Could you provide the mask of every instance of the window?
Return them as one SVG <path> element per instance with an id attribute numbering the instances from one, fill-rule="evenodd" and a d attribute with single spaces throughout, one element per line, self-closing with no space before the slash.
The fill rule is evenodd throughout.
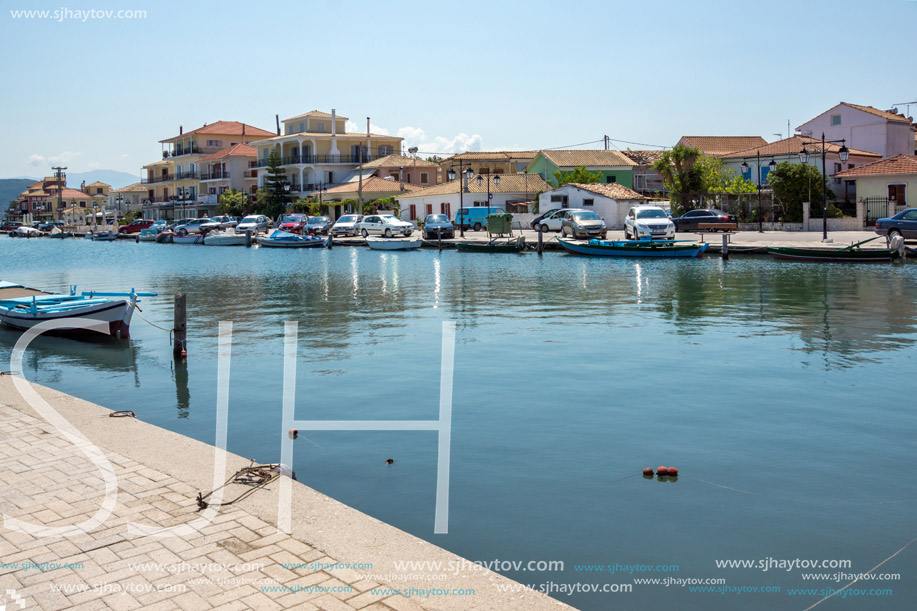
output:
<path id="1" fill-rule="evenodd" d="M 211 140 L 207 140 L 207 146 L 210 147 L 218 147 L 222 146 L 222 141 L 213 139 Z"/>
<path id="2" fill-rule="evenodd" d="M 441 209 L 441 213 L 446 214 L 448 217 L 451 213 L 451 203 L 447 202 L 444 202 L 440 204 Z"/>
<path id="3" fill-rule="evenodd" d="M 378 154 L 380 157 L 387 156 L 393 154 L 393 145 L 380 145 L 378 148 Z"/>
<path id="4" fill-rule="evenodd" d="M 324 132 L 325 130 L 325 123 L 322 121 L 317 121 L 316 124 L 316 130 L 314 131 L 320 132 Z"/>
<path id="5" fill-rule="evenodd" d="M 831 118 L 831 125 L 833 126 L 837 126 L 841 125 L 841 115 L 832 115 Z"/>
<path id="6" fill-rule="evenodd" d="M 428 216 L 432 214 L 433 206 L 432 204 L 426 204 L 425 208 L 426 212 L 426 216 L 427 214 Z"/>
<path id="7" fill-rule="evenodd" d="M 210 187 L 209 190 L 209 194 L 212 195 L 216 195 L 216 188 L 214 187 Z"/>
<path id="8" fill-rule="evenodd" d="M 906 205 L 906 184 L 890 184 L 888 187 L 888 199 L 896 201 L 896 205 Z"/>
<path id="9" fill-rule="evenodd" d="M 414 204 L 410 204 L 409 209 L 409 213 L 410 215 L 409 220 L 415 220 L 416 218 L 416 205 Z"/>
<path id="10" fill-rule="evenodd" d="M 298 131 L 300 132 L 304 132 L 305 130 L 305 124 L 304 122 L 300 122 Z"/>
<path id="11" fill-rule="evenodd" d="M 617 182 L 617 177 L 612 175 L 608 175 L 607 177 L 606 175 L 606 183 L 608 184 L 612 184 Z"/>
<path id="12" fill-rule="evenodd" d="M 393 179 L 397 181 L 400 180 L 400 172 L 396 170 L 391 170 L 390 169 L 389 174 Z"/>
<path id="13" fill-rule="evenodd" d="M 103 194 L 103 189 L 99 187 L 97 187 L 97 194 Z"/>
<path id="14" fill-rule="evenodd" d="M 428 182 L 428 173 L 424 172 L 420 172 L 420 183 L 423 184 L 427 184 Z"/>
<path id="15" fill-rule="evenodd" d="M 594 204 L 594 198 L 585 198 L 587 199 L 583 199 L 583 205 L 586 206 L 593 206 Z"/>
<path id="16" fill-rule="evenodd" d="M 561 203 L 563 207 L 567 207 L 568 200 L 568 196 L 564 195 L 551 195 L 551 200 L 550 198 L 551 203 Z"/>

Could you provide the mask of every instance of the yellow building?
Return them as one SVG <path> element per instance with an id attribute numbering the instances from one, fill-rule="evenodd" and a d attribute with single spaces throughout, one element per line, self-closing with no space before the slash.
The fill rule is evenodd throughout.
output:
<path id="1" fill-rule="evenodd" d="M 439 161 L 440 173 L 440 182 L 448 182 L 447 175 L 450 169 L 454 170 L 457 174 L 465 171 L 470 167 L 475 175 L 499 174 L 500 175 L 522 173 L 526 173 L 526 168 L 536 157 L 538 151 L 470 151 L 455 155 Z"/>
<path id="2" fill-rule="evenodd" d="M 66 187 L 66 175 L 59 180 L 56 176 L 47 177 L 30 185 L 17 199 L 19 203 L 19 215 L 23 218 L 30 221 L 42 220 L 46 221 L 63 219 L 63 210 L 70 208 L 92 209 L 92 199 L 87 193 Z"/>
<path id="3" fill-rule="evenodd" d="M 207 195 L 201 187 L 199 162 L 201 158 L 242 143 L 249 143 L 273 136 L 273 133 L 236 121 L 218 121 L 187 132 L 180 126 L 178 135 L 160 141 L 163 146 L 162 159 L 143 166 L 142 183 L 147 185 L 147 196 L 144 202 L 143 216 L 147 218 L 182 218 L 195 217 L 215 212 L 216 203 L 200 196 Z"/>
<path id="4" fill-rule="evenodd" d="M 80 190 L 89 195 L 92 200 L 92 207 L 101 209 L 107 206 L 110 192 L 111 192 L 111 185 L 98 181 L 92 183 L 87 185 L 84 181 L 81 185 Z"/>

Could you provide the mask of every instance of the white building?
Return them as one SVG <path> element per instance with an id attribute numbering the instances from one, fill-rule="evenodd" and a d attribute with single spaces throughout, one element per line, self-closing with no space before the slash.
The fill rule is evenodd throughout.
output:
<path id="1" fill-rule="evenodd" d="M 540 176 L 532 174 L 509 174 L 505 175 L 480 175 L 464 180 L 464 190 L 460 194 L 458 179 L 397 197 L 400 207 L 400 217 L 406 220 L 422 219 L 429 214 L 446 214 L 453 220 L 461 205 L 467 208 L 488 205 L 488 193 L 490 197 L 490 206 L 513 212 L 528 212 L 527 203 L 534 201 L 536 194 L 549 187 Z M 497 185 L 495 177 L 500 177 Z"/>
<path id="2" fill-rule="evenodd" d="M 599 183 L 591 184 L 570 183 L 540 194 L 539 199 L 539 210 L 541 214 L 557 208 L 581 208 L 595 211 L 605 222 L 608 229 L 622 229 L 624 225 L 624 219 L 627 212 L 633 206 L 646 203 L 647 199 L 638 193 L 622 185 L 614 183 Z"/>
<path id="3" fill-rule="evenodd" d="M 145 199 L 147 199 L 148 189 L 147 185 L 138 182 L 121 188 L 110 191 L 107 198 L 107 207 L 111 210 L 117 210 L 122 215 L 140 210 Z"/>
<path id="4" fill-rule="evenodd" d="M 915 139 L 913 119 L 896 112 L 881 110 L 872 107 L 843 102 L 795 128 L 798 133 L 820 139 L 823 132 L 827 140 L 845 140 L 848 147 L 877 153 L 885 158 L 903 154 L 913 154 Z"/>

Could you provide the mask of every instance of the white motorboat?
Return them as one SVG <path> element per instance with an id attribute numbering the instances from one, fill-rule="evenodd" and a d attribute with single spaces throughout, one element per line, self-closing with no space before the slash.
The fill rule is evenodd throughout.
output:
<path id="1" fill-rule="evenodd" d="M 421 248 L 423 241 L 421 238 L 394 238 L 368 237 L 366 240 L 367 244 L 371 249 L 378 250 L 413 250 Z"/>
<path id="2" fill-rule="evenodd" d="M 213 231 L 206 234 L 201 242 L 205 245 L 216 246 L 223 246 L 246 245 L 246 234 L 237 234 L 232 230 L 227 231 Z"/>
<path id="3" fill-rule="evenodd" d="M 115 241 L 119 235 L 115 232 L 111 231 L 106 231 L 102 232 L 88 232 L 85 237 L 93 241 Z"/>
<path id="4" fill-rule="evenodd" d="M 201 244 L 203 239 L 202 234 L 183 234 L 185 235 L 174 234 L 172 237 L 172 243 L 179 244 Z"/>

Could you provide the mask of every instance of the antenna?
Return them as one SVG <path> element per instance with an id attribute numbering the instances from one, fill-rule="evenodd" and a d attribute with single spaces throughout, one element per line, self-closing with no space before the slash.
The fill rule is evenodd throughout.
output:
<path id="1" fill-rule="evenodd" d="M 910 117 L 910 105 L 917 105 L 917 101 L 912 101 L 908 102 L 898 103 L 894 104 L 895 107 L 903 105 L 906 107 L 905 115 Z M 897 108 L 894 108 L 891 110 L 897 114 Z"/>

